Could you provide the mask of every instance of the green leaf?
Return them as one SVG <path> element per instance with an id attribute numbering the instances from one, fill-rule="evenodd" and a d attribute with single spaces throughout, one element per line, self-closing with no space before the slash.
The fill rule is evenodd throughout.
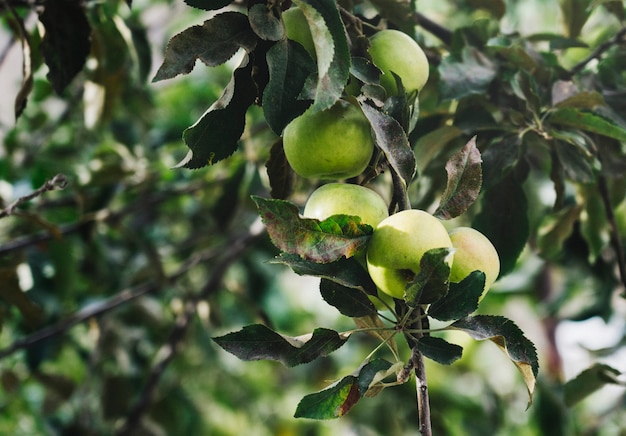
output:
<path id="1" fill-rule="evenodd" d="M 472 227 L 484 234 L 494 245 L 500 257 L 501 265 L 500 277 L 501 277 L 513 270 L 517 259 L 525 247 L 529 232 L 528 204 L 525 193 L 522 187 L 522 182 L 526 177 L 527 168 L 523 167 L 520 171 L 515 171 L 510 173 L 498 183 L 486 190 L 483 197 L 481 210 L 472 223 Z"/>
<path id="2" fill-rule="evenodd" d="M 538 229 L 537 242 L 537 246 L 540 256 L 545 259 L 556 259 L 564 254 L 563 247 L 564 242 L 570 237 L 574 229 L 574 224 L 579 220 L 582 209 L 581 205 L 575 205 L 563 208 L 554 214 L 548 215 L 543 219 Z"/>
<path id="3" fill-rule="evenodd" d="M 622 141 L 626 141 L 626 130 L 614 122 L 608 119 L 594 113 L 577 109 L 572 107 L 564 107 L 556 110 L 548 117 L 548 121 L 552 124 L 563 126 L 571 127 L 588 132 L 595 133 Z"/>
<path id="4" fill-rule="evenodd" d="M 415 155 L 410 147 L 406 133 L 398 122 L 393 118 L 364 102 L 360 102 L 363 112 L 370 122 L 375 136 L 376 142 L 385 155 L 390 165 L 393 169 L 402 179 L 406 187 L 415 175 L 416 167 Z"/>
<path id="5" fill-rule="evenodd" d="M 337 260 L 344 256 L 348 258 L 356 254 L 364 248 L 373 230 L 371 226 L 361 223 L 360 218 L 343 215 L 336 215 L 321 221 L 315 219 L 301 218 L 297 206 L 289 202 L 282 200 L 265 199 L 257 196 L 253 196 L 261 217 L 275 246 L 284 252 L 299 255 L 304 259 L 322 263 L 329 263 Z"/>
<path id="6" fill-rule="evenodd" d="M 185 3 L 192 7 L 199 9 L 210 11 L 208 10 L 216 10 L 221 9 L 232 3 L 233 0 L 185 0 Z"/>
<path id="7" fill-rule="evenodd" d="M 341 96 L 349 77 L 350 67 L 350 53 L 345 28 L 340 17 L 337 3 L 332 0 L 294 0 L 295 4 L 301 9 L 308 23 L 314 41 L 317 60 L 318 73 L 312 97 L 314 98 L 313 112 L 321 111 L 330 108 Z"/>
<path id="8" fill-rule="evenodd" d="M 544 41 L 548 41 L 550 50 L 561 50 L 569 48 L 587 48 L 588 44 L 578 39 L 565 37 L 562 35 L 554 33 L 539 33 L 528 36 L 526 39 L 533 42 Z"/>
<path id="9" fill-rule="evenodd" d="M 424 336 L 417 340 L 417 348 L 424 356 L 441 364 L 449 365 L 461 358 L 463 349 L 460 345 L 452 344 L 439 337 Z"/>
<path id="10" fill-rule="evenodd" d="M 557 140 L 553 142 L 554 152 L 551 156 L 553 161 L 551 165 L 560 166 L 567 177 L 574 181 L 582 183 L 589 183 L 595 181 L 594 164 L 594 156 L 585 148 L 586 140 L 583 136 L 573 132 L 561 132 L 551 131 L 552 135 L 556 138 L 562 138 L 562 140 Z"/>
<path id="11" fill-rule="evenodd" d="M 269 81 L 264 91 L 262 105 L 265 118 L 272 129 L 279 136 L 287 124 L 306 110 L 312 102 L 308 100 L 300 100 L 299 96 L 308 77 L 315 72 L 316 66 L 306 50 L 300 45 L 289 40 L 284 40 L 275 44 L 267 53 L 267 62 L 269 70 Z"/>
<path id="12" fill-rule="evenodd" d="M 569 83 L 571 87 L 570 82 L 557 81 L 552 88 L 552 104 L 557 107 L 562 108 L 571 107 L 569 108 L 586 109 L 592 110 L 597 107 L 606 105 L 604 98 L 600 93 L 593 91 L 588 91 L 578 92 L 577 89 L 573 92 L 567 90 Z"/>
<path id="13" fill-rule="evenodd" d="M 474 312 L 478 307 L 480 297 L 483 293 L 485 282 L 485 273 L 477 270 L 472 272 L 459 283 L 450 282 L 448 291 L 443 297 L 431 304 L 428 310 L 428 315 L 433 318 L 442 321 L 448 321 L 457 320 L 467 316 Z"/>
<path id="14" fill-rule="evenodd" d="M 298 275 L 307 275 L 324 278 L 344 286 L 361 290 L 372 295 L 376 294 L 376 287 L 368 273 L 355 258 L 346 259 L 341 258 L 334 262 L 323 264 L 302 259 L 299 255 L 286 253 L 282 253 L 270 262 L 287 265 Z"/>
<path id="15" fill-rule="evenodd" d="M 580 231 L 587 244 L 589 252 L 588 257 L 590 264 L 594 264 L 610 242 L 609 229 L 605 206 L 598 188 L 596 185 L 581 185 L 578 190 L 578 194 L 583 203 L 584 213 L 580 214 Z"/>
<path id="16" fill-rule="evenodd" d="M 295 178 L 295 174 L 288 162 L 285 155 L 283 145 L 282 138 L 280 138 L 271 145 L 269 157 L 265 164 L 271 188 L 270 194 L 272 198 L 279 199 L 286 199 L 293 193 Z"/>
<path id="17" fill-rule="evenodd" d="M 420 270 L 413 280 L 407 286 L 405 293 L 405 300 L 409 306 L 413 307 L 423 304 L 429 304 L 441 298 L 448 290 L 450 270 L 450 266 L 447 261 L 453 251 L 451 248 L 435 248 L 425 252 L 420 262 Z"/>
<path id="18" fill-rule="evenodd" d="M 434 215 L 441 219 L 451 219 L 460 216 L 472 205 L 479 195 L 482 183 L 481 155 L 476 145 L 476 137 L 473 137 L 462 149 L 448 160 L 445 167 L 448 177 L 446 188 L 441 197 L 440 203 Z"/>
<path id="19" fill-rule="evenodd" d="M 515 168 L 522 155 L 522 142 L 519 134 L 512 134 L 500 138 L 496 138 L 482 154 L 483 189 L 487 189 L 498 183 Z"/>
<path id="20" fill-rule="evenodd" d="M 606 364 L 597 363 L 592 366 L 584 370 L 573 379 L 565 383 L 564 388 L 564 399 L 566 407 L 571 407 L 584 399 L 596 391 L 608 384 L 618 384 L 617 377 L 621 376 L 620 371 Z"/>
<path id="21" fill-rule="evenodd" d="M 367 397 L 377 394 L 379 390 L 375 385 L 382 380 L 393 371 L 393 365 L 389 362 L 383 359 L 374 359 L 362 367 L 359 372 L 358 379 L 358 384 L 359 390 L 362 396 Z"/>
<path id="22" fill-rule="evenodd" d="M 197 58 L 211 67 L 220 65 L 229 60 L 240 48 L 244 48 L 247 52 L 251 52 L 255 47 L 258 39 L 250 27 L 248 19 L 245 15 L 237 12 L 224 12 L 204 22 L 202 26 L 192 26 L 171 38 L 166 48 L 163 62 L 154 77 L 153 82 L 172 78 L 180 74 L 189 74 L 195 65 Z"/>
<path id="23" fill-rule="evenodd" d="M 565 24 L 567 32 L 567 36 L 571 38 L 577 38 L 580 34 L 583 27 L 591 14 L 592 10 L 589 6 L 590 6 L 592 0 L 560 0 L 561 11 L 563 15 L 563 20 Z"/>
<path id="24" fill-rule="evenodd" d="M 462 58 L 459 60 L 452 56 L 445 57 L 439 66 L 439 72 L 441 79 L 439 83 L 441 100 L 446 101 L 458 99 L 474 94 L 486 94 L 488 87 L 496 76 L 496 66 L 482 53 L 475 48 L 471 47 L 465 47 L 462 52 Z"/>
<path id="25" fill-rule="evenodd" d="M 205 113 L 198 121 L 183 132 L 183 139 L 190 150 L 187 155 L 177 166 L 191 169 L 195 169 L 213 164 L 232 155 L 236 150 L 245 125 L 245 118 L 248 107 L 255 101 L 257 89 L 251 78 L 253 67 L 246 57 L 241 66 L 233 72 L 233 77 L 221 96 Z"/>
<path id="26" fill-rule="evenodd" d="M 453 323 L 450 327 L 455 329 L 462 330 L 476 340 L 490 340 L 498 346 L 517 367 L 521 373 L 527 388 L 529 395 L 529 406 L 532 402 L 539 367 L 537 355 L 534 344 L 525 337 L 523 333 L 515 323 L 509 319 L 500 316 L 478 315 L 477 316 L 464 318 Z"/>
<path id="27" fill-rule="evenodd" d="M 327 303 L 338 309 L 341 314 L 351 317 L 362 317 L 376 313 L 376 308 L 364 292 L 352 287 L 347 287 L 327 279 L 320 280 L 320 291 L 323 298 Z"/>
<path id="28" fill-rule="evenodd" d="M 43 39 L 40 46 L 45 62 L 49 69 L 47 77 L 56 93 L 60 95 L 73 79 L 83 68 L 91 49 L 91 27 L 85 14 L 85 10 L 80 2 L 69 0 L 45 0 L 43 12 L 39 15 L 39 19 L 45 30 Z"/>
<path id="29" fill-rule="evenodd" d="M 332 330 L 321 328 L 315 329 L 312 334 L 295 337 L 284 336 L 263 325 L 257 324 L 246 326 L 240 331 L 227 334 L 213 339 L 220 347 L 244 361 L 263 360 L 272 360 L 282 362 L 287 368 L 310 362 L 320 357 L 325 357 L 343 345 L 347 340 L 349 336 L 343 336 Z"/>
<path id="30" fill-rule="evenodd" d="M 298 404 L 294 417 L 299 418 L 320 419 L 331 419 L 338 418 L 346 414 L 361 398 L 357 378 L 353 376 L 346 376 L 336 384 L 326 389 L 316 393 L 305 396 Z"/>
<path id="31" fill-rule="evenodd" d="M 355 77 L 363 82 L 367 84 L 378 84 L 381 70 L 374 65 L 372 61 L 366 58 L 362 57 L 352 57 L 351 62 L 350 73 Z"/>
<path id="32" fill-rule="evenodd" d="M 285 37 L 285 29 L 279 18 L 274 13 L 273 9 L 268 8 L 268 5 L 264 3 L 258 3 L 249 8 L 248 15 L 251 28 L 261 39 L 271 41 L 279 41 Z"/>

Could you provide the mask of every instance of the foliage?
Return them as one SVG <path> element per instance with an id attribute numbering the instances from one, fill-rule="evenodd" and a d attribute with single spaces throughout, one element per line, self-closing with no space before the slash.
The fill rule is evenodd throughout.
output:
<path id="1" fill-rule="evenodd" d="M 242 434 L 337 433 L 346 428 L 358 433 L 401 434 L 424 429 L 423 404 L 416 415 L 411 373 L 428 388 L 434 434 L 608 434 L 623 426 L 625 367 L 614 358 L 624 351 L 623 307 L 626 264 L 624 259 L 626 146 L 625 10 L 622 2 L 557 1 L 370 2 L 349 3 L 319 0 L 231 2 L 208 0 L 145 2 L 50 0 L 30 2 L 1 1 L 2 33 L 13 37 L 2 55 L 2 73 L 14 78 L 12 111 L 17 121 L 2 121 L 3 148 L 0 152 L 0 326 L 1 434 Z M 321 112 L 341 98 L 358 103 L 371 125 L 377 148 L 368 169 L 349 183 L 369 184 L 387 198 L 391 213 L 411 207 L 430 211 L 449 226 L 470 225 L 488 236 L 499 252 L 502 267 L 499 281 L 478 306 L 485 275 L 477 270 L 460 283 L 447 283 L 449 250 L 431 250 L 400 300 L 378 302 L 377 289 L 358 259 L 373 230 L 354 216 L 337 215 L 320 222 L 299 216 L 303 201 L 320 181 L 299 179 L 288 168 L 279 138 L 285 126 L 309 107 Z M 384 27 L 400 28 L 422 44 L 431 62 L 430 80 L 418 96 L 404 93 L 387 98 L 367 51 L 368 37 Z M 586 351 L 589 359 L 580 366 L 564 345 L 563 331 L 598 319 L 618 333 L 606 344 L 598 332 Z M 315 57 L 286 36 L 280 15 L 287 7 L 300 7 L 314 36 Z M 265 361 L 240 363 L 223 349 L 244 360 L 278 360 L 290 369 Z M 594 400 L 613 386 L 615 395 L 599 404 Z M 529 398 L 532 402 L 521 422 L 518 414 Z M 333 419 L 348 414 L 343 420 L 327 422 L 291 418 Z M 21 67 L 5 60 L 21 54 Z"/>

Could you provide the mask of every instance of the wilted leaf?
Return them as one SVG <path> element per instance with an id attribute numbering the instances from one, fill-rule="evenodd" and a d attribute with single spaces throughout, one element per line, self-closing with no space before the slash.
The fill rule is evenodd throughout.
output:
<path id="1" fill-rule="evenodd" d="M 346 31 L 340 16 L 337 3 L 332 0 L 294 0 L 295 4 L 300 8 L 308 22 L 315 46 L 318 73 L 313 95 L 305 97 L 314 97 L 313 111 L 315 112 L 330 108 L 341 96 L 349 77 L 350 65 L 350 55 Z"/>
<path id="2" fill-rule="evenodd" d="M 426 357 L 441 364 L 449 365 L 461 358 L 463 349 L 460 345 L 452 344 L 439 337 L 423 336 L 417 340 L 417 349 Z"/>
<path id="3" fill-rule="evenodd" d="M 517 367 L 522 375 L 529 394 L 529 406 L 532 402 L 533 396 L 535 388 L 539 365 L 536 350 L 534 344 L 525 337 L 523 333 L 515 323 L 509 319 L 499 316 L 477 315 L 478 316 L 464 318 L 453 323 L 450 327 L 464 331 L 476 340 L 489 340 L 496 344 L 511 360 Z"/>
<path id="4" fill-rule="evenodd" d="M 204 22 L 202 26 L 192 26 L 171 38 L 166 48 L 164 59 L 154 78 L 153 82 L 172 78 L 180 74 L 187 74 L 192 71 L 198 58 L 209 67 L 221 65 L 230 59 L 240 48 L 244 48 L 248 53 L 253 50 L 257 42 L 257 37 L 252 30 L 246 16 L 242 13 L 229 11 L 220 14 Z"/>
<path id="5" fill-rule="evenodd" d="M 405 291 L 405 300 L 409 306 L 413 307 L 424 304 L 429 304 L 441 298 L 447 292 L 450 272 L 450 266 L 447 261 L 454 249 L 446 248 L 435 248 L 425 252 L 420 262 L 420 271 L 408 285 Z"/>
<path id="6" fill-rule="evenodd" d="M 434 214 L 437 217 L 441 219 L 451 219 L 460 216 L 472 205 L 479 195 L 482 183 L 481 155 L 476 145 L 476 139 L 474 136 L 460 151 L 450 158 L 446 164 L 446 171 L 448 175 L 447 186 L 441 197 L 440 204 Z"/>
<path id="7" fill-rule="evenodd" d="M 185 0 L 185 3 L 192 7 L 204 10 L 216 10 L 221 9 L 226 6 L 230 4 L 234 0 Z"/>
<path id="8" fill-rule="evenodd" d="M 233 72 L 233 77 L 221 96 L 203 115 L 196 123 L 183 132 L 183 139 L 190 150 L 185 158 L 176 166 L 194 169 L 213 164 L 232 155 L 236 150 L 245 125 L 245 116 L 248 108 L 255 100 L 257 90 L 251 78 L 253 64 L 249 63 L 246 58 L 240 67 Z"/>
<path id="9" fill-rule="evenodd" d="M 381 148 L 391 166 L 402 179 L 407 187 L 414 176 L 416 169 L 416 165 L 415 156 L 411 148 L 406 134 L 402 127 L 395 119 L 376 109 L 365 102 L 361 102 L 361 106 L 363 112 L 370 122 L 375 136 L 377 145 Z"/>
<path id="10" fill-rule="evenodd" d="M 327 279 L 322 279 L 320 283 L 320 291 L 323 298 L 327 303 L 338 309 L 341 314 L 351 317 L 360 317 L 376 313 L 376 309 L 374 305 L 363 291 L 351 287 L 347 287 Z"/>
<path id="11" fill-rule="evenodd" d="M 613 122 L 613 121 L 591 112 L 581 110 L 571 107 L 564 107 L 556 110 L 549 116 L 548 121 L 553 124 L 563 126 L 571 127 L 588 132 L 595 133 L 616 139 L 620 141 L 626 141 L 626 129 Z"/>
<path id="12" fill-rule="evenodd" d="M 621 376 L 620 371 L 606 364 L 597 363 L 589 368 L 584 370 L 573 379 L 565 383 L 564 388 L 564 399 L 566 406 L 570 407 L 581 401 L 590 395 L 608 384 L 613 384 L 617 383 L 617 377 Z"/>
<path id="13" fill-rule="evenodd" d="M 439 83 L 441 99 L 444 101 L 459 99 L 472 94 L 482 94 L 487 92 L 487 88 L 496 76 L 496 67 L 483 53 L 472 47 L 464 47 L 462 54 L 462 58 L 459 60 L 452 56 L 445 57 L 439 66 L 439 71 L 441 78 Z"/>
<path id="14" fill-rule="evenodd" d="M 257 324 L 246 326 L 240 331 L 227 334 L 212 339 L 222 348 L 242 360 L 248 361 L 257 360 L 272 360 L 282 362 L 287 368 L 310 362 L 320 357 L 326 356 L 340 347 L 347 341 L 348 337 L 340 335 L 333 330 L 318 328 L 311 334 L 300 337 L 289 337 L 281 335 L 263 325 Z"/>
<path id="15" fill-rule="evenodd" d="M 371 226 L 361 223 L 360 218 L 343 215 L 336 215 L 321 221 L 315 219 L 301 218 L 297 206 L 284 200 L 265 199 L 257 196 L 253 196 L 261 217 L 275 246 L 284 252 L 299 255 L 304 259 L 310 260 L 321 263 L 329 263 L 337 260 L 344 256 L 349 258 L 364 248 L 373 230 Z"/>
<path id="16" fill-rule="evenodd" d="M 274 15 L 273 9 L 269 8 L 267 4 L 263 3 L 258 3 L 249 8 L 248 15 L 251 27 L 256 34 L 262 39 L 272 41 L 278 41 L 284 38 L 285 34 L 285 30 L 279 18 Z"/>
<path id="17" fill-rule="evenodd" d="M 444 296 L 432 304 L 428 309 L 428 315 L 440 321 L 448 321 L 460 319 L 469 315 L 475 311 L 478 307 L 480 297 L 483 293 L 485 282 L 485 273 L 477 270 L 472 272 L 459 283 L 450 282 L 448 291 Z"/>
<path id="18" fill-rule="evenodd" d="M 361 290 L 369 294 L 376 294 L 376 286 L 367 272 L 359 263 L 355 258 L 346 259 L 341 258 L 334 262 L 328 263 L 319 263 L 302 259 L 299 255 L 295 254 L 282 253 L 270 262 L 275 263 L 279 263 L 289 266 L 296 274 L 303 275 L 308 275 L 327 279 L 344 286 Z"/>
<path id="19" fill-rule="evenodd" d="M 264 91 L 262 105 L 265 119 L 276 134 L 280 135 L 287 124 L 306 110 L 312 102 L 298 98 L 308 77 L 316 72 L 316 66 L 306 50 L 300 45 L 286 39 L 275 44 L 267 53 L 267 62 L 269 70 L 269 81 Z"/>
<path id="20" fill-rule="evenodd" d="M 331 419 L 338 418 L 344 415 L 362 398 L 358 386 L 358 379 L 353 376 L 347 376 L 332 386 L 319 392 L 305 396 L 300 402 L 297 407 L 294 417 L 299 418 L 320 419 Z"/>
<path id="21" fill-rule="evenodd" d="M 44 10 L 38 18 L 45 29 L 44 36 L 40 46 L 44 58 L 49 70 L 47 77 L 56 93 L 61 94 L 66 87 L 83 68 L 91 48 L 91 28 L 86 16 L 85 11 L 81 3 L 73 0 L 45 0 Z"/>

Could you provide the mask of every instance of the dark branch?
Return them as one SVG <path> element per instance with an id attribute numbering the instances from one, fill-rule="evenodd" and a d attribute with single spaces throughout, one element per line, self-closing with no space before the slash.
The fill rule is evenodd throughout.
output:
<path id="1" fill-rule="evenodd" d="M 67 185 L 67 178 L 62 174 L 58 174 L 51 179 L 45 182 L 40 188 L 25 196 L 19 198 L 0 212 L 0 218 L 4 218 L 13 214 L 15 210 L 22 204 L 35 198 L 49 191 L 64 189 Z"/>
<path id="2" fill-rule="evenodd" d="M 452 31 L 431 20 L 422 14 L 417 12 L 416 11 L 413 15 L 414 22 L 421 27 L 441 40 L 444 44 L 449 45 L 452 43 L 452 39 L 453 35 Z"/>
<path id="3" fill-rule="evenodd" d="M 599 46 L 586 58 L 581 61 L 573 67 L 567 73 L 569 77 L 573 76 L 581 71 L 587 64 L 593 60 L 598 58 L 605 52 L 611 48 L 612 46 L 620 44 L 625 42 L 626 34 L 626 27 L 624 27 L 612 38 L 607 41 Z"/>

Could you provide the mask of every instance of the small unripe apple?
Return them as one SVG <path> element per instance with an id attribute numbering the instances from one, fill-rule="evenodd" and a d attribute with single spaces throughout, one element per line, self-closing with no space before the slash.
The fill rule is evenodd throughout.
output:
<path id="1" fill-rule="evenodd" d="M 371 189 L 359 185 L 343 183 L 328 183 L 317 188 L 310 196 L 305 206 L 303 213 L 304 217 L 323 220 L 333 215 L 341 214 L 359 216 L 364 224 L 367 224 L 375 228 L 380 222 L 388 216 L 388 211 L 386 203 L 378 193 Z"/>
<path id="2" fill-rule="evenodd" d="M 399 76 L 407 94 L 420 91 L 428 80 L 429 74 L 429 65 L 427 57 L 421 47 L 410 36 L 400 31 L 387 29 L 378 32 L 370 38 L 370 46 L 368 50 L 374 64 L 381 70 L 380 83 L 386 90 L 389 95 L 397 95 L 398 91 L 395 78 L 391 72 Z"/>
<path id="3" fill-rule="evenodd" d="M 453 246 L 456 249 L 450 275 L 450 281 L 457 283 L 461 281 L 474 271 L 479 270 L 485 273 L 485 284 L 483 294 L 488 290 L 498 277 L 500 270 L 500 263 L 498 254 L 495 248 L 489 239 L 479 231 L 469 227 L 459 227 L 450 231 L 449 235 Z"/>
<path id="4" fill-rule="evenodd" d="M 436 248 L 449 248 L 453 246 L 447 231 L 441 222 L 429 213 L 419 210 L 404 210 L 388 217 L 377 226 L 368 244 L 367 253 L 367 268 L 372 279 L 379 289 L 396 298 L 403 299 L 406 286 L 420 270 L 420 262 L 423 256 L 428 250 Z M 451 266 L 453 255 L 451 255 L 446 260 Z"/>
<path id="5" fill-rule="evenodd" d="M 374 141 L 372 137 L 370 124 L 358 105 L 350 103 L 344 100 L 340 100 L 327 110 L 315 112 L 310 108 L 287 125 L 283 133 L 283 143 L 286 159 L 294 171 L 302 177 L 311 178 L 338 180 L 354 177 L 362 173 L 368 165 L 374 150 Z"/>
<path id="6" fill-rule="evenodd" d="M 316 53 L 313 38 L 307 21 L 301 9 L 297 7 L 293 7 L 281 13 L 285 27 L 285 31 L 288 38 L 301 44 L 309 53 L 313 59 L 316 59 Z"/>

